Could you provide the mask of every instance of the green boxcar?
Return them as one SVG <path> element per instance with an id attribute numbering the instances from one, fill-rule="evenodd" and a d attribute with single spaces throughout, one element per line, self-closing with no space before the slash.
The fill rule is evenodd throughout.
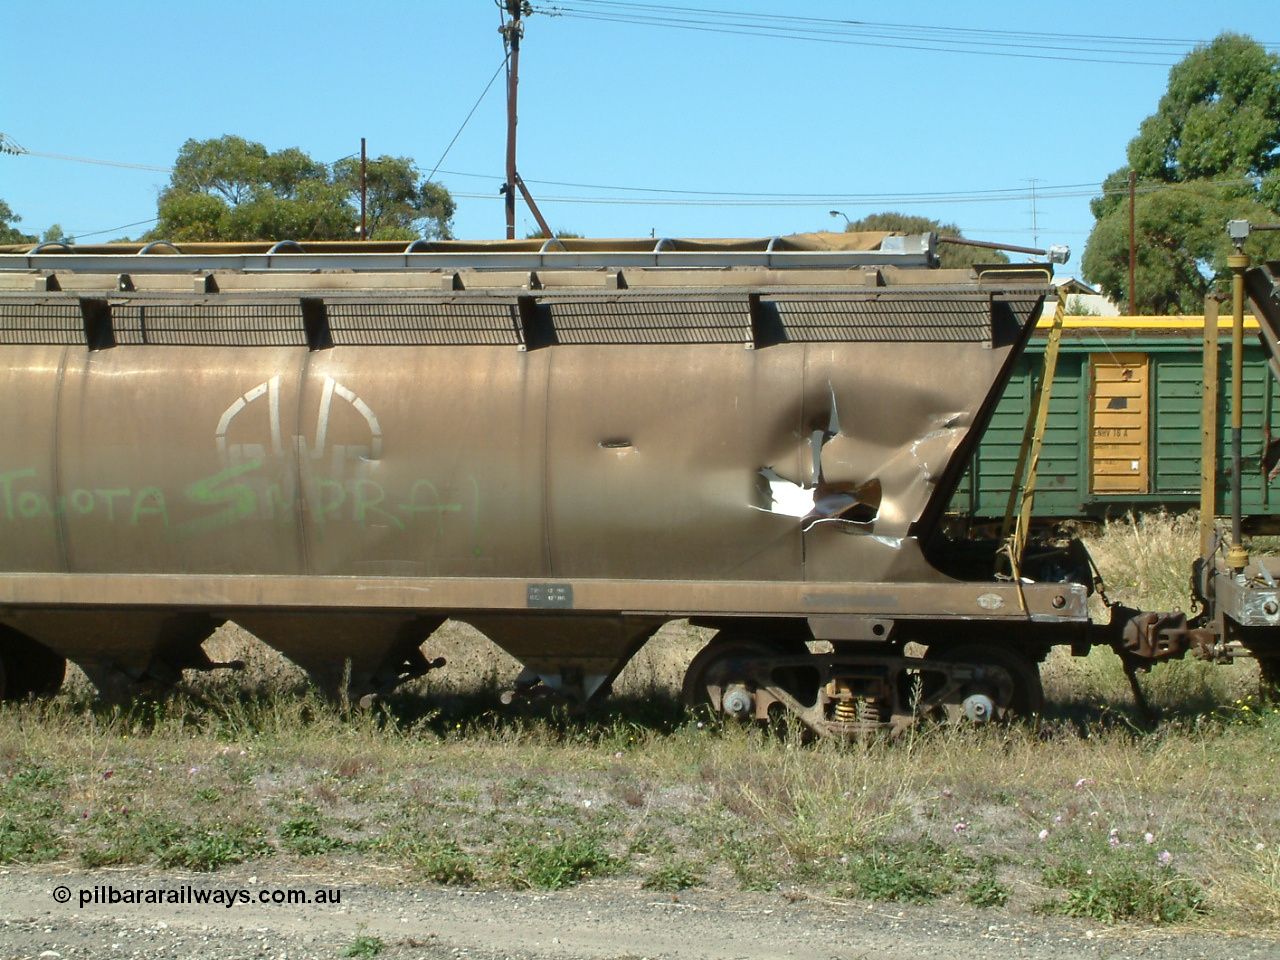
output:
<path id="1" fill-rule="evenodd" d="M 1167 331 L 1086 326 L 1077 319 L 1063 333 L 1032 512 L 1038 519 L 1097 518 L 1158 509 L 1181 511 L 1198 508 L 1201 464 L 1202 338 L 1200 330 L 1185 326 Z M 953 499 L 952 510 L 961 517 L 979 522 L 1003 517 L 1030 406 L 1043 364 L 1046 337 L 1041 329 L 1021 358 L 982 442 Z M 1272 492 L 1260 469 L 1265 425 L 1270 423 L 1276 388 L 1254 328 L 1246 332 L 1243 421 L 1243 513 L 1258 528 L 1280 511 L 1280 488 Z M 1219 348 L 1217 513 L 1229 512 L 1230 335 L 1224 330 Z M 1111 405 L 1141 407 L 1141 416 L 1128 421 L 1140 424 L 1122 461 L 1106 460 L 1106 418 L 1130 412 L 1106 409 Z M 1100 401 L 1117 369 L 1139 382 L 1128 392 L 1144 396 Z"/>

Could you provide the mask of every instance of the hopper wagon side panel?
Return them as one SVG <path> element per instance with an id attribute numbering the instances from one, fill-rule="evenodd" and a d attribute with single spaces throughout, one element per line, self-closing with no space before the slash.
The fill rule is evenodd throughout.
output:
<path id="1" fill-rule="evenodd" d="M 952 585 L 923 552 L 1043 302 L 1038 279 L 1011 278 L 1015 292 L 968 283 L 869 288 L 861 270 L 843 282 L 789 282 L 776 271 L 720 278 L 714 270 L 680 277 L 682 288 L 548 289 L 500 278 L 461 292 L 431 275 L 389 291 L 363 277 L 304 273 L 253 281 L 256 292 L 196 281 L 196 291 L 114 289 L 116 274 L 85 272 L 76 289 L 0 294 L 0 394 L 10 415 L 0 425 L 0 620 L 87 666 L 96 679 L 199 664 L 198 646 L 222 620 L 232 617 L 332 684 L 345 667 L 366 678 L 412 662 L 417 646 L 447 615 L 467 619 L 546 677 L 586 671 L 602 684 L 662 621 L 680 616 L 820 616 L 902 610 L 902 596 L 848 584 Z M 1018 613 L 987 586 L 972 586 L 959 600 L 912 594 L 916 610 Z"/>

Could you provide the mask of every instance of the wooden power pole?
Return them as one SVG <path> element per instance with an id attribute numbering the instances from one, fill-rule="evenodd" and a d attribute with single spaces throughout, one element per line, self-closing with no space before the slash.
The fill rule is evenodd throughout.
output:
<path id="1" fill-rule="evenodd" d="M 515 205 L 517 172 L 516 167 L 517 101 L 520 40 L 523 32 L 523 0 L 506 0 L 506 6 L 509 17 L 502 29 L 509 56 L 507 92 L 507 134 L 504 194 L 506 226 L 506 239 L 515 239 Z"/>
<path id="2" fill-rule="evenodd" d="M 525 184 L 518 174 L 516 162 L 517 107 L 519 56 L 520 42 L 523 32 L 523 17 L 527 0 L 504 0 L 509 19 L 504 22 L 501 30 L 508 53 L 507 132 L 505 182 L 503 187 L 506 224 L 506 240 L 515 239 L 515 207 L 517 190 L 523 196 L 545 237 L 551 239 L 554 235 Z"/>
<path id="3" fill-rule="evenodd" d="M 1128 313 L 1132 316 L 1137 316 L 1136 301 L 1136 240 L 1135 217 L 1135 172 L 1130 170 L 1129 177 L 1129 306 Z"/>
<path id="4" fill-rule="evenodd" d="M 367 176 L 367 161 L 366 138 L 362 137 L 361 142 L 360 202 L 360 241 L 369 240 L 367 231 L 366 220 Z"/>

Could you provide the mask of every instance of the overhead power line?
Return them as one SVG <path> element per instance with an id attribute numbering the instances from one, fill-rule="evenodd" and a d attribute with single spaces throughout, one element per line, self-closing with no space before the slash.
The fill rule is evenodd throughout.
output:
<path id="1" fill-rule="evenodd" d="M 1014 202 L 1027 203 L 1033 192 L 1028 188 L 1023 189 L 962 193 L 880 194 L 830 194 L 782 195 L 744 194 L 712 196 L 662 196 L 646 197 L 540 195 L 540 202 L 630 206 L 752 207 L 871 206 L 906 206 Z M 1127 186 L 1121 189 L 1103 189 L 1099 184 L 1089 184 L 1074 188 L 1036 188 L 1036 201 L 1127 195 Z M 1253 184 L 1253 179 L 1142 184 L 1135 191 L 1142 195 L 1170 189 Z M 494 194 L 453 192 L 452 196 L 468 199 L 490 199 Z"/>
<path id="2" fill-rule="evenodd" d="M 827 192 L 732 191 L 650 187 L 535 179 L 529 178 L 527 182 L 535 185 L 610 192 L 624 196 L 548 196 L 548 200 L 597 204 L 610 203 L 633 205 L 670 205 L 683 204 L 713 206 L 805 206 L 817 204 L 918 204 L 1029 201 L 1032 190 L 1023 187 L 956 191 L 926 191 L 862 194 Z M 1097 182 L 1036 187 L 1036 200 L 1063 199 L 1127 194 L 1127 186 L 1107 191 Z M 171 168 L 70 156 L 26 150 L 9 137 L 0 133 L 0 152 L 169 173 Z M 1257 185 L 1257 178 L 1235 178 L 1211 181 L 1190 181 L 1179 183 L 1152 182 L 1138 185 L 1137 192 L 1143 194 L 1173 187 L 1212 184 L 1219 186 Z M 502 181 L 493 175 L 436 168 L 431 174 L 478 179 L 497 183 Z M 490 198 L 492 194 L 455 193 L 460 198 Z M 628 196 L 643 193 L 648 198 Z"/>
<path id="3" fill-rule="evenodd" d="M 87 158 L 28 150 L 6 135 L 0 133 L 0 152 L 16 155 L 28 155 L 38 157 L 140 170 L 167 173 L 171 172 L 171 168 L 145 165 L 117 161 Z"/>
<path id="4" fill-rule="evenodd" d="M 1001 29 L 915 25 L 831 18 L 805 17 L 792 15 L 763 13 L 651 3 L 640 3 L 633 0 L 569 0 L 570 4 L 622 10 L 627 9 L 645 12 L 662 11 L 684 15 L 693 14 L 724 18 L 741 18 L 764 22 L 812 25 L 818 27 L 868 27 L 907 30 L 947 35 L 962 35 L 984 37 L 1006 37 L 1061 41 L 1083 40 L 1100 43 L 1117 44 L 1129 43 L 1182 46 L 1203 42 L 1192 39 L 1145 37 L 1121 35 L 1074 34 L 1057 31 L 1022 31 Z"/>
<path id="5" fill-rule="evenodd" d="M 531 185 L 603 192 L 599 195 L 544 195 L 541 199 L 549 203 L 590 205 L 788 208 L 849 206 L 853 207 L 937 206 L 943 204 L 988 204 L 1030 201 L 1032 190 L 1022 187 L 979 190 L 849 194 L 845 193 L 699 190 L 529 179 Z M 1127 195 L 1127 184 L 1110 190 L 1095 182 L 1035 187 L 1036 201 Z M 168 173 L 170 168 L 78 157 L 27 150 L 11 138 L 0 133 L 0 153 L 67 160 Z M 1138 183 L 1136 193 L 1142 195 L 1169 189 L 1258 185 L 1258 179 L 1251 177 L 1204 181 Z M 436 169 L 434 173 L 501 183 L 501 178 L 488 174 Z M 478 193 L 451 191 L 458 199 L 502 200 L 494 191 Z M 152 221 L 141 221 L 104 230 L 76 232 L 76 236 L 84 237 L 113 232 Z"/>
<path id="6" fill-rule="evenodd" d="M 106 229 L 89 232 L 71 231 L 70 235 L 74 236 L 79 240 L 89 237 L 98 236 L 110 233 L 116 233 L 129 228 L 158 222 L 159 217 L 143 220 Z"/>
<path id="7" fill-rule="evenodd" d="M 1191 47 L 1207 41 L 1146 37 L 1109 37 L 1100 35 L 942 27 L 850 20 L 843 20 L 600 0 L 563 0 L 557 4 L 535 8 L 535 12 L 572 19 L 746 36 L 947 53 L 1072 62 L 1170 67 Z"/>
<path id="8" fill-rule="evenodd" d="M 447 146 L 427 178 L 429 181 L 433 178 L 450 151 L 472 118 L 499 75 L 509 65 L 509 57 L 507 55 L 499 65 L 477 99 L 459 128 Z"/>
<path id="9" fill-rule="evenodd" d="M 912 204 L 1029 201 L 1032 191 L 1026 187 L 954 191 L 924 191 L 862 194 L 827 192 L 732 191 L 649 187 L 536 179 L 528 178 L 529 184 L 585 190 L 608 191 L 625 196 L 559 196 L 547 198 L 558 202 L 609 203 L 636 205 L 663 205 L 684 204 L 718 206 L 750 205 L 763 206 L 804 206 L 816 204 Z M 1096 182 L 1036 187 L 1036 200 L 1062 199 L 1127 194 L 1127 184 L 1108 191 Z M 22 147 L 10 137 L 0 134 L 0 152 L 169 173 L 171 168 L 31 151 Z M 1232 178 L 1211 181 L 1159 182 L 1138 183 L 1137 192 L 1143 194 L 1174 187 L 1192 187 L 1209 183 L 1219 186 L 1258 185 L 1257 178 Z M 432 173 L 498 182 L 502 180 L 494 175 L 436 168 Z M 474 194 L 455 192 L 455 196 L 466 198 L 491 198 L 491 194 Z M 634 197 L 627 194 L 646 194 L 650 198 Z"/>
<path id="10" fill-rule="evenodd" d="M 630 205 L 751 206 L 808 206 L 816 204 L 881 205 L 960 203 L 1029 202 L 1033 192 L 1029 187 L 1009 188 L 989 190 L 863 194 L 833 193 L 786 193 L 666 190 L 531 179 L 530 184 L 616 191 L 634 191 L 657 195 L 646 198 L 630 196 L 547 196 L 548 201 Z M 1127 195 L 1127 185 L 1111 189 L 1094 182 L 1034 188 L 1036 201 L 1119 195 Z M 1211 184 L 1218 187 L 1247 185 L 1256 186 L 1258 182 L 1255 178 L 1233 178 L 1212 181 L 1150 182 L 1137 185 L 1137 194 L 1147 194 L 1171 188 L 1195 188 Z M 442 170 L 443 174 L 496 181 L 495 176 Z M 489 195 L 454 192 L 455 196 L 469 198 Z"/>
<path id="11" fill-rule="evenodd" d="M 808 202 L 822 202 L 837 195 L 831 192 L 793 193 L 765 191 L 717 191 L 670 188 L 660 188 L 529 179 L 529 184 L 622 192 L 731 199 L 735 198 L 793 200 Z M 899 198 L 928 201 L 952 199 L 958 196 L 997 199 L 1026 199 L 1029 194 L 1027 188 L 1001 188 L 993 190 L 921 192 L 889 194 L 840 195 L 841 199 L 865 199 L 876 202 L 892 202 Z M 1047 188 L 1053 190 L 1078 190 L 1084 192 L 1075 195 L 1093 196 L 1099 192 L 1099 183 L 1093 182 Z M 491 180 L 495 179 L 494 175 L 447 170 L 440 170 L 445 175 Z"/>

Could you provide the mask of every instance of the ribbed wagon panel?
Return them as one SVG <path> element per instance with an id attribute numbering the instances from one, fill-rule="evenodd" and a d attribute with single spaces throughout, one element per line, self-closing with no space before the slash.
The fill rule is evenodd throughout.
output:
<path id="1" fill-rule="evenodd" d="M 983 342 L 992 339 L 991 305 L 989 300 L 898 299 L 798 298 L 779 297 L 775 301 L 788 341 L 800 342 Z"/>
<path id="2" fill-rule="evenodd" d="M 699 298 L 683 295 L 659 297 L 629 295 L 616 298 L 587 297 L 541 300 L 549 308 L 558 344 L 706 344 L 750 342 L 753 338 L 748 298 L 744 296 L 729 298 Z"/>
<path id="3" fill-rule="evenodd" d="M 335 345 L 437 345 L 446 346 L 521 345 L 524 341 L 515 299 L 468 299 L 435 301 L 386 301 L 366 302 L 331 300 L 326 304 L 332 340 Z"/>
<path id="4" fill-rule="evenodd" d="M 307 341 L 300 302 L 295 301 L 276 303 L 132 303 L 112 306 L 112 320 L 117 344 L 181 345 L 200 346 L 305 346 Z"/>
<path id="5" fill-rule="evenodd" d="M 86 341 L 81 311 L 77 302 L 50 303 L 38 300 L 0 303 L 0 344 L 27 345 L 84 345 Z"/>

